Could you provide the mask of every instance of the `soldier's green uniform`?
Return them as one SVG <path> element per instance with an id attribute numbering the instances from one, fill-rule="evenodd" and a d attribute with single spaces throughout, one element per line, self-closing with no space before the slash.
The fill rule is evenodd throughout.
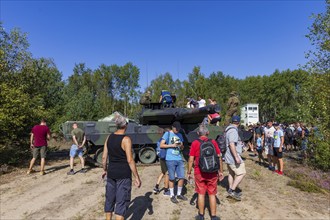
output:
<path id="1" fill-rule="evenodd" d="M 230 119 L 231 121 L 232 116 L 234 116 L 238 114 L 239 100 L 235 91 L 234 91 L 230 93 L 230 97 L 227 103 L 227 105 L 226 120 L 227 124 L 230 124 Z"/>
<path id="2" fill-rule="evenodd" d="M 151 94 L 150 91 L 147 91 L 141 98 L 139 102 L 141 105 L 148 104 L 150 104 L 151 100 L 151 96 L 150 98 Z"/>

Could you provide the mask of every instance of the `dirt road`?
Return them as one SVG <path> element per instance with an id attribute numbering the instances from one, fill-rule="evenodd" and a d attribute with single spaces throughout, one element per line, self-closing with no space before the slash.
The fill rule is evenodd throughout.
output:
<path id="1" fill-rule="evenodd" d="M 68 160 L 51 161 L 47 166 L 46 175 L 41 177 L 38 173 L 26 175 L 26 169 L 20 169 L 8 174 L 0 175 L 0 219 L 100 219 L 104 219 L 103 209 L 104 197 L 104 184 L 100 179 L 102 168 L 92 168 L 86 173 L 77 173 L 72 176 L 65 175 L 68 169 Z M 247 156 L 246 164 L 247 170 L 247 175 L 240 187 L 243 193 L 242 202 L 235 202 L 226 197 L 225 187 L 227 183 L 225 179 L 218 188 L 218 196 L 220 200 L 217 210 L 219 216 L 223 219 L 330 219 L 330 206 L 329 195 L 307 193 L 286 185 L 289 179 L 285 176 L 279 176 L 258 165 Z M 131 205 L 128 211 L 128 219 L 153 219 L 157 220 L 166 219 L 193 219 L 197 212 L 196 206 L 190 206 L 189 201 L 172 204 L 169 199 L 161 194 L 157 195 L 152 194 L 153 187 L 160 170 L 158 166 L 138 167 L 142 182 L 142 188 L 133 188 Z M 193 185 L 186 185 L 188 199 L 193 197 Z M 208 214 L 205 219 L 209 219 Z"/>

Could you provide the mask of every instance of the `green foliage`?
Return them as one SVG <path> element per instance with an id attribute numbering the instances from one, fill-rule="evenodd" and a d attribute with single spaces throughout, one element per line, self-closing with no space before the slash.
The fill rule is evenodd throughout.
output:
<path id="1" fill-rule="evenodd" d="M 31 58 L 31 54 L 26 50 L 29 46 L 27 39 L 27 35 L 22 33 L 21 33 L 19 29 L 13 29 L 9 34 L 5 31 L 1 22 L 0 23 L 0 68 L 1 76 L 5 76 L 9 77 L 10 73 L 15 72 L 21 70 L 25 62 Z"/>
<path id="2" fill-rule="evenodd" d="M 120 71 L 116 82 L 116 87 L 119 88 L 119 92 L 120 96 L 119 99 L 123 97 L 124 103 L 124 114 L 127 115 L 132 115 L 133 113 L 133 107 L 128 105 L 130 104 L 128 103 L 138 103 L 138 98 L 139 92 L 138 94 L 137 89 L 140 88 L 140 87 L 138 83 L 139 79 L 139 75 L 140 73 L 138 68 L 131 63 L 129 62 L 120 68 Z"/>
<path id="3" fill-rule="evenodd" d="M 168 90 L 168 91 L 176 93 L 174 80 L 173 79 L 171 74 L 170 73 L 166 73 L 158 76 L 158 77 L 151 81 L 150 86 L 146 89 L 150 91 L 151 91 L 151 100 L 154 102 L 159 102 L 160 97 L 162 89 L 163 90 Z"/>
<path id="4" fill-rule="evenodd" d="M 26 127 L 26 123 L 31 121 L 31 116 L 33 117 L 34 115 L 39 113 L 38 109 L 33 108 L 33 103 L 29 102 L 29 98 L 27 94 L 25 94 L 21 88 L 13 88 L 8 85 L 4 83 L 0 83 L 0 117 L 1 129 L 0 133 L 1 137 L 0 139 L 0 143 L 4 144 L 12 141 L 10 140 L 18 140 L 19 137 Z"/>
<path id="5" fill-rule="evenodd" d="M 313 15 L 314 22 L 309 29 L 310 33 L 306 36 L 310 41 L 314 49 L 307 52 L 306 57 L 308 61 L 305 67 L 311 74 L 309 85 L 304 92 L 305 94 L 310 95 L 307 104 L 310 116 L 313 120 L 313 123 L 317 125 L 321 134 L 321 138 L 316 136 L 310 140 L 310 154 L 309 163 L 314 166 L 326 170 L 330 170 L 330 164 L 329 160 L 330 152 L 330 133 L 329 129 L 330 123 L 330 114 L 329 116 L 330 106 L 329 102 L 330 98 L 330 91 L 329 89 L 330 83 L 330 11 L 330 1 L 326 0 L 326 9 L 325 13 Z"/>
<path id="6" fill-rule="evenodd" d="M 40 118 L 47 118 L 52 131 L 57 131 L 60 124 L 68 120 L 97 120 L 117 111 L 134 118 L 141 108 L 138 101 L 141 94 L 138 90 L 140 87 L 138 83 L 140 76 L 139 68 L 130 62 L 122 66 L 101 64 L 97 69 L 93 70 L 87 67 L 84 63 L 76 64 L 70 77 L 64 82 L 53 60 L 43 58 L 35 59 L 28 50 L 29 46 L 26 33 L 21 33 L 19 29 L 14 29 L 7 34 L 0 21 L 0 124 L 0 152 L 2 161 L 16 161 L 20 154 L 28 149 L 27 144 L 30 130 L 33 125 L 39 122 Z M 329 130 L 330 124 L 329 104 L 330 96 L 330 70 L 329 4 L 328 0 L 326 13 L 312 16 L 315 20 L 307 36 L 316 50 L 307 52 L 308 62 L 305 69 L 279 71 L 275 70 L 273 74 L 262 76 L 254 76 L 238 79 L 225 74 L 220 71 L 211 73 L 207 78 L 198 66 L 194 66 L 186 81 L 173 80 L 171 73 L 162 74 L 152 81 L 147 90 L 151 90 L 153 102 L 158 102 L 161 90 L 166 89 L 177 95 L 177 106 L 184 107 L 187 102 L 187 96 L 196 99 L 200 96 L 206 100 L 210 98 L 215 99 L 222 108 L 222 115 L 226 114 L 229 95 L 233 90 L 238 92 L 241 105 L 249 103 L 259 103 L 260 111 L 260 120 L 264 121 L 272 118 L 281 122 L 293 122 L 300 121 L 317 125 L 323 138 L 311 137 L 309 151 L 310 156 L 309 161 L 313 166 L 326 170 L 330 169 L 329 160 L 330 155 L 329 142 L 330 134 Z"/>
<path id="7" fill-rule="evenodd" d="M 25 94 L 21 88 L 13 88 L 8 85 L 4 83 L 0 83 L 0 122 L 1 126 L 0 133 L 0 164 L 6 163 L 13 164 L 17 164 L 25 157 L 26 153 L 29 148 L 27 141 L 29 136 L 29 132 L 33 123 L 36 118 L 40 118 L 43 113 L 44 113 L 44 109 L 40 108 L 35 108 L 34 104 L 30 102 L 27 94 Z"/>
<path id="8" fill-rule="evenodd" d="M 309 140 L 308 150 L 309 160 L 309 164 L 317 168 L 325 171 L 330 170 L 330 159 L 329 161 L 330 155 L 330 146 L 328 141 L 329 139 L 320 138 L 315 136 L 312 136 Z"/>
<path id="9" fill-rule="evenodd" d="M 29 148 L 28 142 L 30 130 L 34 124 L 40 122 L 40 118 L 45 118 L 52 122 L 58 116 L 59 112 L 58 102 L 61 100 L 61 90 L 64 84 L 61 80 L 61 75 L 51 60 L 43 59 L 33 59 L 28 51 L 28 45 L 26 34 L 22 34 L 18 29 L 14 29 L 10 33 L 6 33 L 0 24 L 1 63 L 0 86 L 0 121 L 1 125 L 0 134 L 0 144 L 1 164 L 5 161 L 12 163 L 18 162 Z"/>
<path id="10" fill-rule="evenodd" d="M 323 73 L 328 72 L 330 68 L 330 0 L 326 0 L 326 9 L 325 13 L 317 14 L 313 14 L 312 17 L 314 21 L 312 25 L 309 29 L 310 32 L 306 36 L 310 41 L 314 49 L 307 52 L 305 57 L 310 61 L 304 66 L 312 72 L 316 72 Z"/>

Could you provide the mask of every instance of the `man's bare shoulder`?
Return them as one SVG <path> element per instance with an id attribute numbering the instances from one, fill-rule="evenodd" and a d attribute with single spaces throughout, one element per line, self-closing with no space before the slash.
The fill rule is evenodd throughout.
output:
<path id="1" fill-rule="evenodd" d="M 131 138 L 129 136 L 125 136 L 123 139 L 123 141 L 124 143 L 131 142 Z"/>

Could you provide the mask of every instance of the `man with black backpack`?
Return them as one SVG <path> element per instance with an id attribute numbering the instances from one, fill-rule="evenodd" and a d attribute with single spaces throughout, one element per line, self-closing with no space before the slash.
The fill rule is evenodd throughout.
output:
<path id="1" fill-rule="evenodd" d="M 217 184 L 218 180 L 220 181 L 224 178 L 223 174 L 222 161 L 220 155 L 220 150 L 216 141 L 207 138 L 209 132 L 206 126 L 203 124 L 199 126 L 198 133 L 199 137 L 200 138 L 192 142 L 190 150 L 188 166 L 188 170 L 187 174 L 189 180 L 191 177 L 191 173 L 193 164 L 194 164 L 194 168 L 195 190 L 198 194 L 198 206 L 199 212 L 195 219 L 204 220 L 205 199 L 205 195 L 207 191 L 208 194 L 210 207 L 211 220 L 221 219 L 216 216 L 216 204 Z"/>
<path id="2" fill-rule="evenodd" d="M 238 133 L 238 127 L 240 123 L 240 116 L 232 116 L 232 123 L 225 129 L 226 135 L 226 143 L 227 149 L 225 155 L 225 161 L 228 167 L 229 174 L 228 178 L 229 186 L 228 192 L 228 196 L 238 201 L 242 200 L 241 199 L 241 192 L 236 192 L 236 187 L 240 184 L 244 177 L 246 173 L 244 161 L 242 160 L 241 156 L 243 145 L 243 143 Z"/>

